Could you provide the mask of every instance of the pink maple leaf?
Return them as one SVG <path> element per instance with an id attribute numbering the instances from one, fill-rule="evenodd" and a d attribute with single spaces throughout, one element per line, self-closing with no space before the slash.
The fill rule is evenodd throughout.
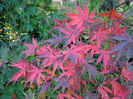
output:
<path id="1" fill-rule="evenodd" d="M 127 80 L 133 81 L 133 73 L 127 70 L 126 66 L 124 66 L 121 71 L 121 76 L 122 80 L 124 78 Z"/>
<path id="2" fill-rule="evenodd" d="M 71 25 L 77 25 L 77 27 L 78 29 L 82 27 L 84 23 L 84 21 L 89 22 L 87 23 L 92 23 L 96 21 L 93 19 L 93 18 L 95 14 L 95 12 L 92 12 L 89 16 L 88 11 L 87 5 L 84 5 L 84 9 L 82 12 L 82 9 L 75 3 L 76 8 L 79 14 L 71 13 L 65 15 L 71 20 L 69 23 Z"/>
<path id="3" fill-rule="evenodd" d="M 63 66 L 61 61 L 62 57 L 59 56 L 63 56 L 58 52 L 58 49 L 55 49 L 51 48 L 47 43 L 47 46 L 41 47 L 40 48 L 40 52 L 39 50 L 36 54 L 39 58 L 43 58 L 42 65 L 42 66 L 45 65 L 45 67 L 43 68 L 45 68 L 52 65 L 53 64 L 54 64 L 53 67 L 53 71 L 55 72 L 57 68 L 58 65 L 63 71 Z"/>
<path id="4" fill-rule="evenodd" d="M 107 30 L 102 30 L 104 29 L 100 28 L 96 31 L 92 31 L 89 33 L 88 34 L 88 35 L 93 34 L 91 37 L 91 41 L 92 41 L 96 40 L 98 48 L 100 48 L 102 41 L 108 38 L 107 34 Z"/>
<path id="5" fill-rule="evenodd" d="M 103 87 L 104 86 L 100 86 L 98 90 L 99 94 L 100 92 L 101 94 L 102 99 L 109 99 L 109 96 L 107 92 Z"/>
<path id="6" fill-rule="evenodd" d="M 127 26 L 123 28 L 119 27 L 121 26 L 119 25 L 123 23 L 116 21 L 118 22 L 113 23 L 115 24 L 115 28 L 113 25 L 111 28 L 109 33 L 114 36 L 115 35 L 116 36 L 123 35 L 124 36 L 125 35 L 125 31 L 126 31 L 128 27 Z"/>
<path id="7" fill-rule="evenodd" d="M 62 21 L 55 19 L 53 19 L 55 23 L 56 21 L 57 25 L 56 25 L 50 30 L 53 31 L 55 29 L 62 27 L 63 27 L 63 26 L 66 22 L 67 21 L 63 19 Z"/>
<path id="8" fill-rule="evenodd" d="M 120 99 L 128 99 L 126 98 L 127 96 L 132 90 L 128 90 L 128 86 L 125 87 L 123 91 L 123 89 L 121 85 L 116 81 L 117 79 L 116 77 L 115 79 L 111 81 L 112 89 L 113 93 L 111 93 L 115 96 L 118 96 L 122 98 Z"/>
<path id="9" fill-rule="evenodd" d="M 25 77 L 25 72 L 26 72 L 29 65 L 30 64 L 22 60 L 18 61 L 17 63 L 13 63 L 10 65 L 9 66 L 15 67 L 21 69 L 21 70 L 12 77 L 9 82 L 13 81 L 14 79 L 15 81 L 15 83 L 18 79 L 19 78 L 23 76 Z"/>
<path id="10" fill-rule="evenodd" d="M 95 52 L 96 54 L 100 54 L 100 55 L 97 60 L 97 63 L 95 64 L 97 64 L 103 60 L 104 66 L 105 71 L 108 67 L 106 66 L 108 66 L 108 62 L 111 60 L 109 55 L 110 51 L 106 51 L 103 50 Z"/>
<path id="11" fill-rule="evenodd" d="M 84 49 L 88 47 L 88 45 L 83 45 L 81 44 L 77 45 L 71 44 L 71 48 L 68 48 L 68 50 L 62 51 L 64 55 L 64 57 L 63 61 L 67 60 L 69 57 L 73 65 L 77 64 L 77 60 L 78 62 L 79 60 L 81 65 L 84 59 L 84 54 L 83 56 L 84 50 Z M 90 48 L 89 49 L 90 51 Z M 86 52 L 86 51 L 85 50 L 85 52 Z"/>
<path id="12" fill-rule="evenodd" d="M 58 29 L 66 35 L 66 38 L 68 38 L 67 42 L 66 40 L 66 45 L 69 45 L 71 42 L 76 43 L 78 39 L 78 38 L 81 34 L 82 32 L 83 34 L 84 27 L 82 27 L 79 29 L 74 28 L 67 23 L 66 24 L 66 28 L 65 29 L 61 27 Z"/>
<path id="13" fill-rule="evenodd" d="M 26 54 L 25 58 L 26 57 L 27 57 L 31 55 L 34 55 L 35 53 L 35 49 L 37 48 L 37 44 L 34 38 L 32 38 L 32 43 L 34 44 L 28 44 L 24 43 L 24 47 L 25 45 L 28 49 L 22 52 L 22 54 Z"/>
<path id="14" fill-rule="evenodd" d="M 28 76 L 27 80 L 25 84 L 28 84 L 26 83 L 30 82 L 30 87 L 35 79 L 36 79 L 36 82 L 39 89 L 40 85 L 40 79 L 45 80 L 44 76 L 43 76 L 42 72 L 44 72 L 44 70 L 43 69 L 39 69 L 35 66 L 31 64 L 30 63 L 30 67 L 33 68 L 28 71 L 29 73 L 29 78 Z"/>

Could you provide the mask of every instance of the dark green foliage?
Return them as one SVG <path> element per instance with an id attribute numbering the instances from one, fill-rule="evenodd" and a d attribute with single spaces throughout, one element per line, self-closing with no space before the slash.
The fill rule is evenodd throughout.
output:
<path id="1" fill-rule="evenodd" d="M 47 16 L 47 12 L 50 12 L 54 11 L 50 8 L 51 0 L 3 0 L 1 1 L 0 2 L 0 30 L 1 34 L 0 35 L 0 39 L 3 39 L 4 41 L 8 40 L 12 37 L 15 37 L 16 39 L 16 36 L 24 35 L 24 33 L 26 33 L 32 36 L 33 35 L 37 37 L 39 37 L 39 34 L 42 33 L 43 29 L 47 23 L 46 20 Z"/>

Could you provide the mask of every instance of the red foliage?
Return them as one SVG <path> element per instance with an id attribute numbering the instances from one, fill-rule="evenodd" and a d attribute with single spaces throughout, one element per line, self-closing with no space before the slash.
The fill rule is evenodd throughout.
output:
<path id="1" fill-rule="evenodd" d="M 122 23 L 119 22 L 120 19 L 122 21 L 121 15 L 113 9 L 109 12 L 97 14 L 101 16 L 106 16 L 106 18 L 110 18 L 111 22 L 111 28 L 107 27 L 110 23 L 105 22 L 101 22 L 99 18 L 98 19 L 94 11 L 89 16 L 87 5 L 85 5 L 83 10 L 75 3 L 76 8 L 78 13 L 72 13 L 66 14 L 68 20 L 64 19 L 60 21 L 56 19 L 53 20 L 59 25 L 54 26 L 51 30 L 52 31 L 55 29 L 59 29 L 59 36 L 53 34 L 51 35 L 55 38 L 47 40 L 47 44 L 43 46 L 37 47 L 37 43 L 35 41 L 32 37 L 32 44 L 24 44 L 28 49 L 21 53 L 26 54 L 25 58 L 33 54 L 39 61 L 28 62 L 21 60 L 16 63 L 12 63 L 10 66 L 20 69 L 20 71 L 13 76 L 9 81 L 17 81 L 21 77 L 26 80 L 25 84 L 30 83 L 30 87 L 36 81 L 38 89 L 43 82 L 43 86 L 41 92 L 46 92 L 54 80 L 58 82 L 52 92 L 58 92 L 57 99 L 84 99 L 80 95 L 84 93 L 85 99 L 87 98 L 86 97 L 90 99 L 96 97 L 99 99 L 128 99 L 127 96 L 133 90 L 128 90 L 129 85 L 128 81 L 133 81 L 133 75 L 132 68 L 128 68 L 130 67 L 129 59 L 132 57 L 133 47 L 133 37 L 126 32 L 127 27 L 121 28 Z M 100 78 L 101 81 L 97 81 L 100 74 L 104 78 Z M 84 29 L 88 29 L 89 33 L 84 33 Z M 88 89 L 89 84 L 92 86 L 92 90 L 89 90 L 90 86 Z M 60 43 L 64 46 L 57 48 Z M 87 38 L 85 42 L 83 37 Z M 124 63 L 128 66 L 123 66 Z M 118 19 L 115 22 L 114 19 Z M 121 42 L 118 45 L 117 42 Z M 96 64 L 98 66 L 92 66 Z M 99 87 L 97 91 L 97 86 Z M 123 81 L 126 80 L 126 82 Z M 84 76 L 85 73 L 85 78 Z"/>

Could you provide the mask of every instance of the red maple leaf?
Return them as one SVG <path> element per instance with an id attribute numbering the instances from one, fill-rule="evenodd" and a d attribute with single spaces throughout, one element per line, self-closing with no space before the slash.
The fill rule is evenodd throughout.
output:
<path id="1" fill-rule="evenodd" d="M 36 54 L 39 58 L 43 58 L 42 65 L 42 66 L 45 65 L 45 67 L 43 68 L 45 68 L 52 65 L 53 64 L 54 64 L 53 67 L 53 71 L 55 72 L 57 68 L 58 65 L 60 68 L 61 69 L 64 71 L 62 63 L 61 59 L 62 61 L 62 53 L 61 55 L 58 51 L 58 49 L 55 49 L 51 48 L 47 43 L 47 46 L 41 47 L 40 48 L 40 52 L 39 50 Z"/>
<path id="2" fill-rule="evenodd" d="M 19 78 L 23 76 L 25 77 L 25 74 L 28 68 L 29 65 L 30 64 L 22 60 L 18 61 L 17 63 L 13 63 L 10 65 L 9 66 L 15 67 L 21 69 L 21 70 L 12 77 L 9 82 L 10 82 L 14 80 L 15 80 L 15 83 L 18 79 Z"/>
<path id="3" fill-rule="evenodd" d="M 79 36 L 80 36 L 84 29 L 84 27 L 82 27 L 79 29 L 74 28 L 67 23 L 66 24 L 66 28 L 65 29 L 61 27 L 58 29 L 66 35 L 66 39 L 67 38 L 69 39 L 67 40 L 65 45 L 67 46 L 68 45 L 72 42 L 75 44 L 77 41 Z"/>
<path id="4" fill-rule="evenodd" d="M 115 79 L 111 81 L 112 89 L 113 93 L 112 93 L 114 96 L 118 96 L 122 98 L 120 99 L 127 99 L 126 96 L 133 90 L 128 90 L 128 86 L 125 87 L 123 91 L 123 89 L 121 85 L 116 81 L 117 79 L 116 77 Z"/>
<path id="5" fill-rule="evenodd" d="M 44 70 L 43 69 L 39 69 L 35 66 L 31 64 L 30 63 L 30 67 L 33 68 L 27 71 L 30 73 L 28 78 L 27 79 L 26 83 L 25 83 L 26 85 L 29 81 L 30 83 L 30 87 L 35 79 L 36 79 L 36 82 L 39 89 L 40 85 L 40 81 L 41 79 L 45 80 L 44 76 L 43 76 L 42 72 L 44 72 Z"/>
<path id="6" fill-rule="evenodd" d="M 84 23 L 84 21 L 88 21 L 86 22 L 91 23 L 95 22 L 95 20 L 93 18 L 95 14 L 95 12 L 92 12 L 89 16 L 88 11 L 87 5 L 84 5 L 84 9 L 82 12 L 82 9 L 75 3 L 76 8 L 79 14 L 71 13 L 65 15 L 71 20 L 69 23 L 71 25 L 77 25 L 77 27 L 78 29 L 82 27 Z"/>
<path id="7" fill-rule="evenodd" d="M 90 35 L 91 33 L 91 41 L 97 40 L 97 47 L 100 48 L 102 41 L 108 38 L 107 33 L 107 31 L 102 29 L 103 28 L 100 28 L 96 31 L 92 31 L 89 33 L 87 34 Z M 93 35 L 92 36 L 92 34 L 93 34 Z"/>
<path id="8" fill-rule="evenodd" d="M 68 48 L 68 50 L 64 50 L 62 52 L 64 54 L 64 58 L 63 61 L 67 60 L 69 57 L 73 65 L 77 64 L 78 61 L 80 61 L 80 64 L 82 64 L 84 62 L 84 53 L 87 51 L 87 49 L 85 50 L 85 48 L 88 48 L 88 45 L 82 45 L 82 44 L 79 44 L 79 45 L 74 45 L 74 44 L 71 44 L 71 48 Z M 90 50 L 90 48 L 88 50 Z M 85 50 L 85 51 L 84 50 Z"/>
<path id="9" fill-rule="evenodd" d="M 95 52 L 96 54 L 100 54 L 100 55 L 97 60 L 97 63 L 95 64 L 97 64 L 102 61 L 103 58 L 103 62 L 105 67 L 105 69 L 107 65 L 110 60 L 110 56 L 109 55 L 110 51 L 106 51 L 103 50 Z"/>
<path id="10" fill-rule="evenodd" d="M 55 28 L 56 29 L 60 27 L 63 27 L 66 22 L 67 21 L 63 19 L 62 21 L 55 19 L 53 19 L 54 21 L 55 22 L 59 25 L 55 25 L 51 30 L 52 32 Z"/>
<path id="11" fill-rule="evenodd" d="M 70 61 L 68 60 L 66 60 L 66 66 L 64 66 L 64 72 L 60 74 L 61 75 L 57 78 L 59 79 L 65 76 L 67 76 L 67 79 L 70 79 L 68 78 L 74 74 L 74 68 Z"/>
<path id="12" fill-rule="evenodd" d="M 126 67 L 127 66 L 123 66 L 122 70 L 121 71 L 121 76 L 122 80 L 124 78 L 127 80 L 133 81 L 133 72 L 128 71 Z"/>
<path id="13" fill-rule="evenodd" d="M 35 51 L 36 47 L 37 49 L 37 44 L 34 38 L 32 38 L 32 43 L 34 44 L 28 44 L 24 43 L 24 47 L 25 45 L 28 49 L 22 52 L 22 54 L 26 54 L 25 58 L 26 57 L 27 57 L 31 55 L 34 55 Z"/>
<path id="14" fill-rule="evenodd" d="M 114 36 L 120 36 L 118 35 L 124 36 L 125 35 L 125 31 L 126 31 L 128 27 L 121 28 L 120 25 L 121 24 L 123 23 L 119 22 L 115 22 L 114 25 L 115 23 L 115 27 L 112 26 L 110 30 L 110 34 Z"/>
<path id="15" fill-rule="evenodd" d="M 115 13 L 117 12 L 113 9 L 111 9 L 110 12 L 102 13 L 97 14 L 101 16 L 106 16 L 106 18 L 110 18 L 112 22 L 114 19 L 122 20 L 122 18 L 119 13 Z"/>
<path id="16" fill-rule="evenodd" d="M 99 94 L 100 92 L 101 94 L 102 99 L 109 99 L 109 97 L 108 93 L 104 88 L 104 87 L 100 85 L 98 90 Z"/>
<path id="17" fill-rule="evenodd" d="M 21 60 L 19 61 L 17 62 L 19 63 L 13 63 L 9 66 L 15 67 L 21 69 L 20 71 L 13 76 L 10 80 L 10 82 L 14 80 L 15 80 L 15 83 L 18 79 L 19 78 L 24 76 L 25 77 L 27 71 L 28 73 L 27 80 L 25 84 L 28 82 L 30 82 L 30 87 L 35 79 L 36 79 L 36 81 L 39 89 L 40 85 L 40 78 L 44 80 L 44 77 L 42 73 L 41 72 L 45 71 L 43 69 L 39 69 L 35 66 L 22 60 Z"/>
<path id="18" fill-rule="evenodd" d="M 108 80 L 104 82 L 101 84 L 100 85 L 100 90 L 99 91 L 102 95 L 102 99 L 110 99 L 109 96 L 108 98 L 108 94 L 111 94 L 115 97 L 111 98 L 112 99 L 127 99 L 127 95 L 133 90 L 128 90 L 128 86 L 125 87 L 123 91 L 123 87 L 118 83 L 120 82 L 115 81 L 119 78 L 116 78 L 112 80 L 113 81 Z M 112 89 L 107 88 L 109 87 L 104 87 L 103 85 L 111 85 Z"/>
<path id="19" fill-rule="evenodd" d="M 36 55 L 40 58 L 44 58 L 42 62 L 42 67 L 44 65 L 46 66 L 44 67 L 49 66 L 53 63 L 55 57 L 54 53 L 55 55 L 56 52 L 57 51 L 52 48 L 47 44 L 47 47 L 45 44 L 44 47 L 41 47 L 39 48 L 40 50 L 36 52 Z"/>

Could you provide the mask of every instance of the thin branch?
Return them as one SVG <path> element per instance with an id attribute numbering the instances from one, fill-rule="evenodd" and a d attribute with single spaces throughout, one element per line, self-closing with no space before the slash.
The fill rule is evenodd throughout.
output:
<path id="1" fill-rule="evenodd" d="M 109 10 L 111 10 L 111 7 L 110 0 L 107 0 L 107 5 L 108 3 Z"/>
<path id="2" fill-rule="evenodd" d="M 126 3 L 126 1 L 116 6 L 116 8 L 117 8 Z"/>

